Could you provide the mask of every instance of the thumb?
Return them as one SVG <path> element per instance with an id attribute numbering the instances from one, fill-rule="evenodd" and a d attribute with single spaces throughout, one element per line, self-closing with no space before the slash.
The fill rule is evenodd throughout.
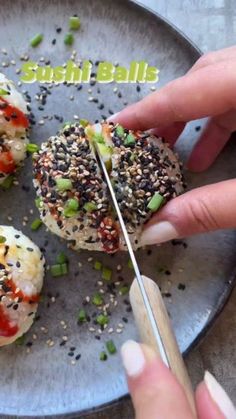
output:
<path id="1" fill-rule="evenodd" d="M 158 359 L 153 351 L 148 347 L 144 345 L 140 345 L 134 341 L 128 341 L 122 346 L 121 353 L 127 375 L 129 388 L 134 406 L 136 415 L 136 419 L 176 419 L 176 417 L 181 417 L 181 419 L 194 419 L 193 413 L 182 388 L 175 377 L 159 358 Z"/>
<path id="2" fill-rule="evenodd" d="M 236 206 L 236 180 L 230 180 L 215 184 L 198 188 L 190 191 L 174 199 L 165 205 L 159 212 L 155 214 L 146 226 L 141 237 L 141 245 L 160 243 L 174 239 L 189 236 L 194 234 L 217 230 L 217 229 L 232 228 L 236 226 L 236 214 L 235 210 Z"/>

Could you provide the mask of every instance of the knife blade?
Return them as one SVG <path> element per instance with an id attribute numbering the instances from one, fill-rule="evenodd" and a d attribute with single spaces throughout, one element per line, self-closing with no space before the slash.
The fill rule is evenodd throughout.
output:
<path id="1" fill-rule="evenodd" d="M 131 259 L 138 284 L 143 300 L 155 339 L 160 352 L 161 357 L 166 366 L 170 368 L 170 365 L 167 353 L 164 345 L 162 339 L 158 326 L 156 322 L 148 296 L 146 292 L 141 273 L 140 272 L 136 258 L 132 247 L 126 227 L 117 201 L 113 187 L 111 183 L 109 175 L 104 162 L 100 153 L 99 148 L 95 142 L 95 148 L 97 157 L 105 179 L 111 198 L 114 207 L 117 215 L 127 248 Z"/>

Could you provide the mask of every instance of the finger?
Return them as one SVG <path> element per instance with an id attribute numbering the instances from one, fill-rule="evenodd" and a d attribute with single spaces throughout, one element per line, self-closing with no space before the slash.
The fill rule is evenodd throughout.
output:
<path id="1" fill-rule="evenodd" d="M 172 146 L 177 140 L 180 135 L 184 129 L 186 124 L 183 122 L 176 122 L 171 125 L 167 127 L 162 127 L 151 130 L 152 134 L 154 134 L 161 137 L 166 141 Z"/>
<path id="2" fill-rule="evenodd" d="M 161 419 L 176 419 L 176 411 L 181 419 L 192 419 L 193 417 L 189 404 L 182 388 L 174 376 L 166 366 L 155 355 L 151 349 L 143 345 L 140 345 L 133 341 L 128 341 L 123 346 L 121 352 L 124 365 L 127 373 L 129 389 L 131 394 L 136 414 L 136 419 L 156 419 L 157 417 Z"/>
<path id="3" fill-rule="evenodd" d="M 187 165 L 189 170 L 196 172 L 200 172 L 207 169 L 215 160 L 222 150 L 229 139 L 231 134 L 236 128 L 236 111 L 231 111 L 221 116 L 210 119 L 201 136 L 199 140 L 193 150 L 191 154 Z"/>
<path id="4" fill-rule="evenodd" d="M 143 130 L 163 126 L 167 126 L 179 121 L 183 122 L 208 116 L 213 116 L 221 114 L 233 108 L 236 103 L 236 98 L 233 93 L 236 85 L 236 78 L 235 67 L 236 59 L 229 63 L 221 62 L 212 67 L 208 66 L 171 82 L 158 91 L 147 96 L 139 102 L 128 107 L 110 119 L 114 122 L 118 122 L 128 128 L 133 129 L 139 129 Z"/>
<path id="5" fill-rule="evenodd" d="M 206 232 L 224 228 L 231 228 L 236 226 L 236 214 L 235 210 L 236 204 L 236 180 L 229 180 L 223 182 L 198 188 L 190 191 L 170 201 L 158 212 L 154 215 L 143 231 L 141 238 L 141 245 L 160 243 L 181 237 L 186 237 L 194 234 Z"/>
<path id="6" fill-rule="evenodd" d="M 218 62 L 223 61 L 229 60 L 236 59 L 236 46 L 232 46 L 218 51 L 213 51 L 205 54 L 201 56 L 191 68 L 188 72 L 188 74 L 206 66 L 211 65 L 213 65 Z"/>
<path id="7" fill-rule="evenodd" d="M 205 372 L 204 381 L 198 387 L 196 393 L 196 402 L 198 415 L 199 419 L 225 419 L 223 418 L 231 419 L 235 419 L 236 415 L 236 410 L 228 396 L 225 391 L 216 380 L 209 372 Z"/>

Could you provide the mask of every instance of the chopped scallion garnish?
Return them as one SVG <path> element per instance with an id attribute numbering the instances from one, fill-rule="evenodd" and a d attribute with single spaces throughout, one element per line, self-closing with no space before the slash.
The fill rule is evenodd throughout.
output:
<path id="1" fill-rule="evenodd" d="M 116 347 L 113 341 L 114 340 L 110 340 L 106 342 L 106 345 L 107 349 L 110 354 L 115 354 L 117 351 Z"/>
<path id="2" fill-rule="evenodd" d="M 105 140 L 102 134 L 100 133 L 95 133 L 93 136 L 93 140 L 98 143 L 103 144 L 105 144 Z"/>
<path id="3" fill-rule="evenodd" d="M 100 353 L 100 357 L 99 357 L 101 361 L 106 361 L 108 357 L 105 351 L 103 351 Z"/>
<path id="4" fill-rule="evenodd" d="M 26 337 L 24 336 L 26 335 L 24 335 L 20 336 L 20 337 L 16 339 L 15 343 L 17 346 L 21 346 L 24 345 Z"/>
<path id="5" fill-rule="evenodd" d="M 102 298 L 101 294 L 97 293 L 93 296 L 92 301 L 92 303 L 97 306 L 101 306 L 104 302 L 103 297 Z"/>
<path id="6" fill-rule="evenodd" d="M 104 279 L 106 281 L 110 281 L 112 276 L 112 270 L 110 268 L 104 267 L 103 266 L 102 273 L 102 279 Z"/>
<path id="7" fill-rule="evenodd" d="M 56 258 L 56 262 L 59 264 L 63 264 L 68 262 L 68 259 L 65 253 L 64 252 L 60 252 L 57 256 Z"/>
<path id="8" fill-rule="evenodd" d="M 130 134 L 128 134 L 124 141 L 124 145 L 128 146 L 131 145 L 135 144 L 135 139 L 134 135 Z"/>
<path id="9" fill-rule="evenodd" d="M 120 125 L 118 125 L 115 130 L 117 135 L 120 137 L 123 137 L 124 135 L 124 128 Z"/>
<path id="10" fill-rule="evenodd" d="M 97 205 L 95 203 L 91 202 L 86 202 L 88 203 L 85 203 L 83 208 L 88 212 L 91 212 L 96 210 L 97 209 Z"/>
<path id="11" fill-rule="evenodd" d="M 102 263 L 99 261 L 95 261 L 94 265 L 94 269 L 99 271 L 100 270 L 102 269 Z"/>
<path id="12" fill-rule="evenodd" d="M 164 197 L 160 194 L 157 191 L 151 199 L 147 206 L 147 207 L 150 211 L 154 212 L 158 210 L 162 204 L 164 200 Z"/>
<path id="13" fill-rule="evenodd" d="M 34 220 L 31 224 L 31 229 L 32 231 L 36 231 L 41 227 L 42 223 L 41 219 L 38 218 Z"/>
<path id="14" fill-rule="evenodd" d="M 55 277 L 67 274 L 68 272 L 68 265 L 65 263 L 61 264 L 56 264 L 51 266 L 50 271 L 53 277 Z"/>
<path id="15" fill-rule="evenodd" d="M 39 151 L 39 147 L 38 145 L 33 143 L 29 143 L 28 145 L 27 143 L 26 150 L 26 151 L 30 153 L 34 153 Z"/>
<path id="16" fill-rule="evenodd" d="M 69 26 L 70 30 L 78 30 L 80 27 L 80 20 L 77 16 L 73 16 L 69 18 Z"/>
<path id="17" fill-rule="evenodd" d="M 14 175 L 10 175 L 6 177 L 1 185 L 4 190 L 7 190 L 11 188 L 13 184 L 14 180 Z"/>
<path id="18" fill-rule="evenodd" d="M 81 119 L 80 118 L 79 123 L 84 129 L 89 123 L 90 122 L 86 119 Z"/>
<path id="19" fill-rule="evenodd" d="M 80 309 L 78 315 L 77 319 L 79 323 L 82 323 L 87 321 L 87 317 L 86 313 L 84 309 Z"/>
<path id="20" fill-rule="evenodd" d="M 74 42 L 74 38 L 73 34 L 69 33 L 67 33 L 64 38 L 64 41 L 65 45 L 71 46 L 71 44 L 72 46 Z"/>
<path id="21" fill-rule="evenodd" d="M 41 34 L 37 34 L 31 39 L 30 44 L 33 48 L 34 47 L 38 46 L 42 41 L 43 39 L 43 35 Z"/>
<path id="22" fill-rule="evenodd" d="M 71 180 L 69 179 L 63 178 L 59 178 L 55 180 L 56 182 L 57 187 L 59 191 L 63 192 L 67 190 L 71 190 L 73 186 Z"/>
<path id="23" fill-rule="evenodd" d="M 10 92 L 2 88 L 0 88 L 0 96 L 3 96 L 11 94 L 10 93 Z"/>
<path id="24" fill-rule="evenodd" d="M 5 237 L 1 235 L 0 236 L 0 244 L 2 244 L 6 242 L 6 237 Z"/>
<path id="25" fill-rule="evenodd" d="M 38 196 L 35 200 L 35 204 L 37 208 L 41 208 L 43 202 L 41 198 L 39 197 Z"/>
<path id="26" fill-rule="evenodd" d="M 119 293 L 123 296 L 127 294 L 129 291 L 129 287 L 124 285 L 125 286 L 123 286 L 119 289 Z"/>
<path id="27" fill-rule="evenodd" d="M 101 314 L 97 316 L 96 320 L 99 325 L 104 326 L 109 323 L 109 317 L 107 315 Z"/>

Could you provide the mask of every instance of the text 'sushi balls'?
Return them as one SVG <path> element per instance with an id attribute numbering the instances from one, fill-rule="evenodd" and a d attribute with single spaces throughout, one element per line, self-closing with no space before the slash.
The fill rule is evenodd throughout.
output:
<path id="1" fill-rule="evenodd" d="M 8 176 L 16 172 L 16 171 L 22 163 L 26 156 L 26 148 L 28 141 L 27 137 L 28 133 L 27 131 L 29 124 L 27 117 L 28 110 L 27 109 L 27 104 L 21 94 L 17 91 L 13 82 L 9 80 L 0 72 L 0 186 Z"/>
<path id="2" fill-rule="evenodd" d="M 94 140 L 98 144 L 99 150 L 106 164 L 129 235 L 134 248 L 138 248 L 142 228 L 149 218 L 169 200 L 182 192 L 184 187 L 180 164 L 175 154 L 162 140 L 146 132 L 125 130 L 122 126 L 115 126 L 111 123 L 104 123 L 91 126 L 81 119 L 81 123 L 67 126 L 43 144 L 39 153 L 34 154 L 34 183 L 38 197 L 37 202 L 42 220 L 51 231 L 59 236 L 71 241 L 72 247 L 103 251 L 112 253 L 120 249 L 124 251 L 126 247 L 116 215 L 110 203 L 110 197 L 94 152 Z"/>
<path id="3" fill-rule="evenodd" d="M 44 259 L 38 247 L 28 238 L 23 234 L 12 227 L 0 225 L 0 230 L 0 346 L 4 346 L 13 342 L 27 331 L 33 323 L 39 300 L 39 294 L 42 288 L 44 272 Z"/>

